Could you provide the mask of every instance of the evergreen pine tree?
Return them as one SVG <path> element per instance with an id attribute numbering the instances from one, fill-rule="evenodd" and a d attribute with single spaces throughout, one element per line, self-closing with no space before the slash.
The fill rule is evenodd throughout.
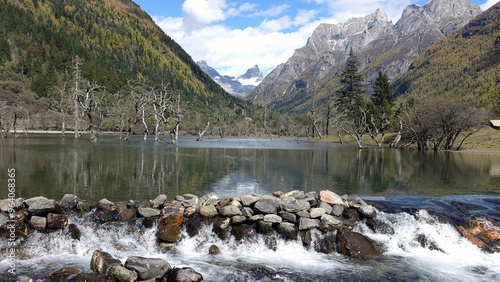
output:
<path id="1" fill-rule="evenodd" d="M 2 63 L 6 61 L 10 61 L 11 59 L 11 53 L 9 43 L 6 36 L 4 35 L 0 35 L 0 63 Z"/>
<path id="2" fill-rule="evenodd" d="M 340 90 L 336 91 L 338 96 L 335 102 L 336 107 L 338 108 L 339 112 L 343 113 L 347 116 L 357 115 L 364 103 L 363 95 L 365 91 L 362 87 L 363 79 L 364 81 L 362 74 L 358 72 L 358 61 L 356 57 L 352 48 L 351 49 L 346 64 L 346 68 L 340 75 L 340 82 L 343 86 Z"/>
<path id="3" fill-rule="evenodd" d="M 383 108 L 387 104 L 392 107 L 394 105 L 394 101 L 391 86 L 388 78 L 386 74 L 379 70 L 378 76 L 373 87 L 374 94 L 371 99 L 375 106 L 379 108 Z"/>

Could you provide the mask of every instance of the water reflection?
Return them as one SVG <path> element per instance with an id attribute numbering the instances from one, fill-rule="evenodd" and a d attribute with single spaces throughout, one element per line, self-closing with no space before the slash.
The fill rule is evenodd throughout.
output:
<path id="1" fill-rule="evenodd" d="M 162 192 L 171 198 L 179 194 L 194 193 L 199 195 L 212 192 L 222 195 L 235 196 L 252 193 L 270 193 L 277 190 L 288 191 L 296 189 L 311 191 L 330 189 L 340 194 L 355 194 L 363 196 L 439 196 L 472 194 L 497 195 L 500 191 L 499 173 L 500 157 L 474 154 L 440 153 L 397 150 L 385 148 L 367 148 L 359 151 L 354 147 L 331 144 L 299 143 L 289 139 L 276 139 L 273 143 L 266 139 L 248 139 L 211 140 L 196 143 L 193 138 L 182 139 L 177 146 L 152 142 L 144 142 L 139 138 L 124 142 L 117 141 L 113 136 L 104 137 L 97 145 L 84 139 L 61 138 L 54 135 L 36 135 L 25 137 L 0 140 L 0 169 L 5 172 L 10 166 L 17 169 L 17 195 L 24 197 L 42 195 L 57 199 L 66 193 L 72 193 L 93 201 L 105 197 L 113 201 L 140 200 L 152 199 Z M 1 173 L 0 178 L 1 183 L 6 183 L 7 173 Z"/>

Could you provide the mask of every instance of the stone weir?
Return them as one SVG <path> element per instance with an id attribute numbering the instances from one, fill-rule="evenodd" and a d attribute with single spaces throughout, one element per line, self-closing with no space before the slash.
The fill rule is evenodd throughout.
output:
<path id="1" fill-rule="evenodd" d="M 176 196 L 174 200 L 168 200 L 166 195 L 160 195 L 156 198 L 147 202 L 139 202 L 115 203 L 103 198 L 98 203 L 82 202 L 78 196 L 67 194 L 59 201 L 42 197 L 0 201 L 0 231 L 3 237 L 29 237 L 33 231 L 48 232 L 60 229 L 67 229 L 67 234 L 77 241 L 81 238 L 80 229 L 74 224 L 68 224 L 68 216 L 82 216 L 97 223 L 141 221 L 145 228 L 156 228 L 157 245 L 167 250 L 183 238 L 183 234 L 193 237 L 205 226 L 211 226 L 214 235 L 224 240 L 232 236 L 237 240 L 243 240 L 257 233 L 267 235 L 266 246 L 272 249 L 278 237 L 288 240 L 301 240 L 305 247 L 313 247 L 317 252 L 328 253 L 336 252 L 355 259 L 369 259 L 381 256 L 383 248 L 369 238 L 353 230 L 356 224 L 361 221 L 373 230 L 379 233 L 393 234 L 394 230 L 387 224 L 376 219 L 377 210 L 358 197 L 340 196 L 329 190 L 305 193 L 297 190 L 285 193 L 278 191 L 270 195 L 260 195 L 254 194 L 231 198 L 225 197 L 221 198 L 213 193 L 201 197 L 191 194 Z M 202 275 L 189 268 L 173 268 L 164 260 L 135 257 L 129 258 L 124 265 L 104 251 L 96 250 L 92 256 L 91 268 L 95 273 L 81 274 L 63 269 L 58 275 L 72 275 L 69 281 L 102 280 L 111 279 L 115 281 L 141 281 L 150 279 L 158 281 L 202 281 Z M 477 233 L 477 224 L 455 225 L 460 233 L 479 247 L 487 250 L 488 244 L 484 244 L 485 234 L 491 230 L 483 230 Z M 325 235 L 320 239 L 312 240 L 311 231 L 316 228 Z M 219 253 L 219 248 L 213 244 L 206 253 L 215 254 Z M 500 234 L 494 233 L 492 240 L 498 242 Z M 15 220 L 15 233 L 10 229 Z"/>

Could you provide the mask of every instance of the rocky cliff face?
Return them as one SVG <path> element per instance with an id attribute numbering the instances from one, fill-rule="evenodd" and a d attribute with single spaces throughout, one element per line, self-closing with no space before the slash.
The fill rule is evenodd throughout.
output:
<path id="1" fill-rule="evenodd" d="M 209 66 L 205 61 L 202 60 L 195 63 L 200 67 L 200 68 L 229 93 L 234 96 L 238 97 L 242 97 L 251 91 L 262 81 L 264 77 L 260 69 L 257 65 L 249 69 L 242 75 L 237 77 L 222 75 L 216 70 Z"/>
<path id="2" fill-rule="evenodd" d="M 432 0 L 423 6 L 410 5 L 403 12 L 401 19 L 394 25 L 387 17 L 383 10 L 379 9 L 372 14 L 362 18 L 352 18 L 342 24 L 322 24 L 318 26 L 304 47 L 297 49 L 292 57 L 284 64 L 279 66 L 268 75 L 246 98 L 252 101 L 263 104 L 270 104 L 274 108 L 282 111 L 301 112 L 308 102 L 311 93 L 318 93 L 320 99 L 335 90 L 335 79 L 344 66 L 349 49 L 353 48 L 360 61 L 360 70 L 365 73 L 366 81 L 368 85 L 374 81 L 379 70 L 386 72 L 391 80 L 401 77 L 415 59 L 433 44 L 442 39 L 480 13 L 479 7 L 465 0 Z"/>

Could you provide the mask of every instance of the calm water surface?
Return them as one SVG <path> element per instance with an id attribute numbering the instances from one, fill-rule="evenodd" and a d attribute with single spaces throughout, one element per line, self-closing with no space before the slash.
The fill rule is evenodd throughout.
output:
<path id="1" fill-rule="evenodd" d="M 276 139 L 272 142 L 267 139 L 208 139 L 197 143 L 194 138 L 184 137 L 175 145 L 135 137 L 128 141 L 118 141 L 115 136 L 102 136 L 98 143 L 92 143 L 85 137 L 76 140 L 71 137 L 62 138 L 58 135 L 30 135 L 17 138 L 9 138 L 0 140 L 0 183 L 6 183 L 7 168 L 16 168 L 17 196 L 27 198 L 40 195 L 59 200 L 65 193 L 74 193 L 85 199 L 96 201 L 104 197 L 114 201 L 149 200 L 164 192 L 171 199 L 176 195 L 191 193 L 200 195 L 214 191 L 218 195 L 237 196 L 253 193 L 270 193 L 277 190 L 288 191 L 298 189 L 306 191 L 319 191 L 327 188 L 340 194 L 390 198 L 395 197 L 422 196 L 440 197 L 454 195 L 500 195 L 500 156 L 479 154 L 422 152 L 381 148 L 366 148 L 360 151 L 354 146 L 303 142 L 299 143 L 291 139 Z M 6 190 L 0 198 L 6 198 Z"/>

